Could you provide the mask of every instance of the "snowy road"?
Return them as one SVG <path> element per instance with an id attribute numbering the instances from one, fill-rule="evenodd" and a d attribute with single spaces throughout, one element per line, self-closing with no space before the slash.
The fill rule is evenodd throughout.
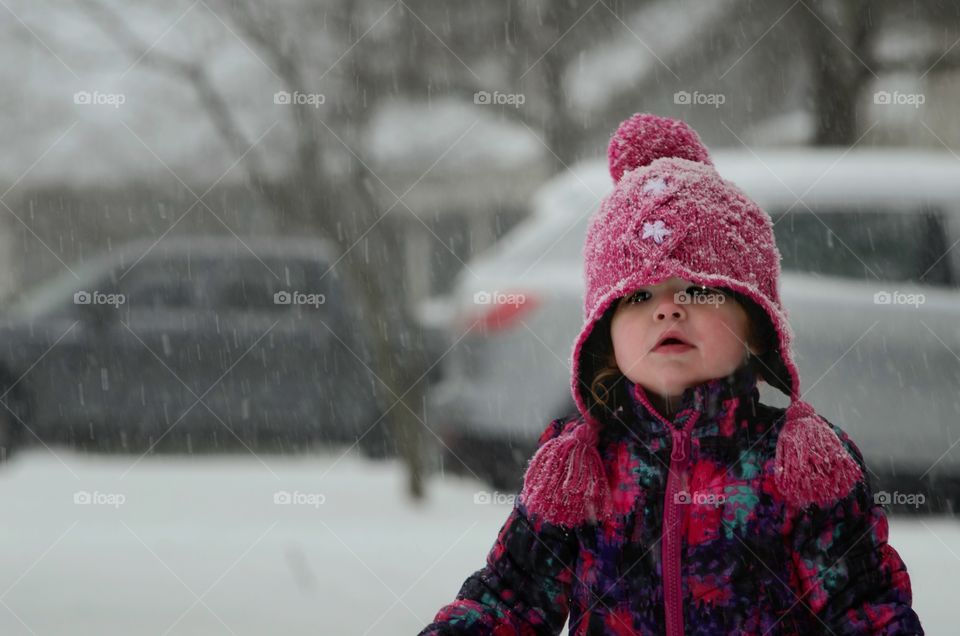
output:
<path id="1" fill-rule="evenodd" d="M 372 463 L 352 453 L 338 461 L 339 453 L 304 456 L 161 457 L 138 460 L 136 456 L 87 456 L 57 449 L 25 452 L 0 476 L 0 498 L 5 504 L 0 575 L 0 632 L 6 635 L 265 634 L 411 635 L 417 633 L 442 604 L 452 599 L 464 577 L 480 566 L 510 508 L 505 502 L 475 503 L 475 495 L 485 487 L 457 477 L 431 479 L 429 503 L 420 508 L 411 506 L 403 494 L 404 477 L 397 462 Z M 891 541 L 910 567 L 917 611 L 930 635 L 955 634 L 953 581 L 960 580 L 960 522 L 947 518 L 892 519 Z"/>

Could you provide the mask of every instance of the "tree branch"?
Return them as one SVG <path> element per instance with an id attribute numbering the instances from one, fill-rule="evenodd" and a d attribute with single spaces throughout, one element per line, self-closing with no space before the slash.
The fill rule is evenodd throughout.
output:
<path id="1" fill-rule="evenodd" d="M 211 80 L 202 63 L 178 58 L 156 50 L 147 45 L 114 10 L 99 0 L 79 0 L 89 13 L 93 22 L 125 53 L 137 63 L 141 63 L 185 80 L 192 86 L 218 133 L 233 153 L 244 156 L 243 162 L 250 178 L 258 180 L 267 180 L 255 151 L 250 150 L 252 143 L 244 133 L 230 110 L 226 100 Z"/>

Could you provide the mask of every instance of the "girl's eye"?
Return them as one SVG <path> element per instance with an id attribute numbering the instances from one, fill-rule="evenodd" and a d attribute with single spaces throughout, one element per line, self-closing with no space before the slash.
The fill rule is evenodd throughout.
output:
<path id="1" fill-rule="evenodd" d="M 639 301 L 645 300 L 650 296 L 649 292 L 642 290 L 635 292 L 628 297 L 627 300 L 628 303 L 641 302 Z"/>
<path id="2" fill-rule="evenodd" d="M 692 296 L 699 295 L 726 295 L 722 290 L 716 288 L 696 285 L 686 288 L 686 293 Z"/>

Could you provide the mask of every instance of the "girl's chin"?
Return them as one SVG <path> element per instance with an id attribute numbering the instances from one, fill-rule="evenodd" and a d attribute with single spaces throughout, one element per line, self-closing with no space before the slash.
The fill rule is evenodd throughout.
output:
<path id="1" fill-rule="evenodd" d="M 654 381 L 648 383 L 640 382 L 644 387 L 648 387 L 656 393 L 660 395 L 680 396 L 687 388 L 698 385 L 700 381 L 691 376 L 680 378 L 672 378 L 666 379 L 661 376 Z"/>

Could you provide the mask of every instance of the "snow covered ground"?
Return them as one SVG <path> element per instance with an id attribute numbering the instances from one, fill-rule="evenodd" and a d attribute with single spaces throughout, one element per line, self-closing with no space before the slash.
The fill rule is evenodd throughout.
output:
<path id="1" fill-rule="evenodd" d="M 7 635 L 248 634 L 293 634 L 408 635 L 418 633 L 441 605 L 451 600 L 465 577 L 480 566 L 510 508 L 506 501 L 487 503 L 483 484 L 453 476 L 430 478 L 428 502 L 413 507 L 403 493 L 404 473 L 397 462 L 370 462 L 354 452 L 291 456 L 214 456 L 181 457 L 91 456 L 55 449 L 23 452 L 0 476 L 0 496 L 6 519 L 0 526 L 0 632 Z M 917 610 L 929 635 L 955 634 L 955 581 L 960 579 L 960 521 L 945 518 L 892 519 L 891 542 L 901 553 L 911 572 Z"/>

